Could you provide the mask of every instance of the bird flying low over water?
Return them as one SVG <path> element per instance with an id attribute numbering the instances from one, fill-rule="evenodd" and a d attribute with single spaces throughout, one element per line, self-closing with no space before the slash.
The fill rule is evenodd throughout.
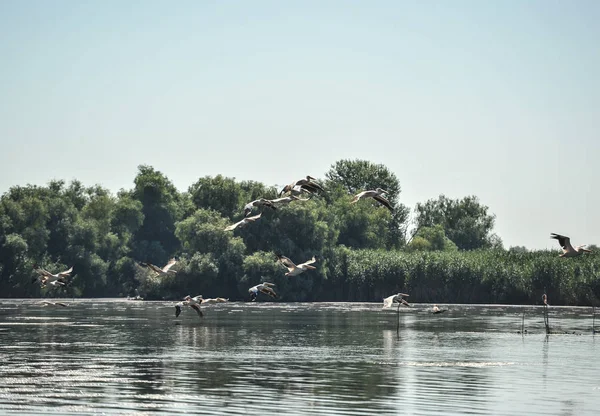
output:
<path id="1" fill-rule="evenodd" d="M 38 278 L 33 279 L 32 283 L 39 279 L 42 287 L 44 287 L 48 284 L 55 286 L 59 285 L 63 287 L 66 283 L 66 278 L 70 277 L 73 270 L 73 266 L 67 270 L 54 274 L 50 273 L 50 272 L 43 268 L 36 268 L 35 270 L 38 274 Z"/>
<path id="2" fill-rule="evenodd" d="M 265 206 L 266 206 L 274 210 L 276 209 L 276 208 L 271 200 L 263 199 L 265 198 L 262 198 L 252 201 L 245 205 L 244 209 L 244 213 L 245 217 L 246 217 L 251 214 L 252 211 L 254 207 Z"/>
<path id="3" fill-rule="evenodd" d="M 202 304 L 223 303 L 227 302 L 230 300 L 228 298 L 224 298 L 219 297 L 215 298 L 205 298 L 207 299 L 202 298 Z"/>
<path id="4" fill-rule="evenodd" d="M 202 318 L 203 314 L 201 310 L 199 305 L 202 303 L 202 299 L 201 295 L 192 298 L 191 296 L 187 295 L 182 302 L 180 302 L 175 305 L 176 313 L 177 318 L 180 314 L 183 306 L 188 306 L 194 309 L 197 313 L 200 318 Z"/>
<path id="5" fill-rule="evenodd" d="M 442 313 L 446 311 L 446 309 L 440 309 L 437 304 L 434 304 L 434 305 L 431 312 L 434 314 L 437 314 Z"/>
<path id="6" fill-rule="evenodd" d="M 224 229 L 226 231 L 230 231 L 235 229 L 239 227 L 240 228 L 245 226 L 248 224 L 257 220 L 261 217 L 262 214 L 258 214 L 258 215 L 246 217 L 244 218 L 240 221 L 234 224 L 229 226 Z"/>
<path id="7" fill-rule="evenodd" d="M 171 269 L 172 266 L 178 262 L 173 258 L 168 261 L 168 262 L 162 269 L 150 263 L 141 263 L 142 265 L 147 267 L 156 273 L 154 274 L 164 276 L 170 274 L 176 274 L 177 272 Z"/>
<path id="8" fill-rule="evenodd" d="M 316 182 L 316 179 L 310 176 L 305 176 L 307 177 L 293 182 L 287 185 L 281 190 L 279 194 L 280 196 L 287 192 L 294 194 L 307 193 L 311 194 L 315 194 L 319 192 L 324 192 L 324 188 Z"/>
<path id="9" fill-rule="evenodd" d="M 69 306 L 67 304 L 62 302 L 58 302 L 42 301 L 41 304 L 51 306 L 58 306 L 65 307 Z"/>
<path id="10" fill-rule="evenodd" d="M 288 269 L 288 273 L 284 274 L 287 276 L 295 276 L 300 274 L 308 270 L 313 270 L 317 268 L 311 265 L 317 261 L 313 255 L 312 259 L 296 266 L 293 261 L 286 257 L 281 255 L 277 255 L 280 262 Z"/>
<path id="11" fill-rule="evenodd" d="M 403 299 L 403 297 L 407 297 L 410 295 L 401 293 L 397 293 L 397 294 L 389 296 L 389 297 L 383 299 L 383 308 L 387 308 L 391 307 L 394 303 L 402 304 L 406 306 L 410 307 L 409 303 Z"/>
<path id="12" fill-rule="evenodd" d="M 371 197 L 391 211 L 393 211 L 393 208 L 391 204 L 387 199 L 382 196 L 383 194 L 388 192 L 380 188 L 376 188 L 376 190 L 370 190 L 361 192 L 354 196 L 351 202 L 352 205 L 362 199 Z"/>
<path id="13" fill-rule="evenodd" d="M 269 296 L 274 298 L 277 296 L 275 292 L 271 287 L 275 285 L 273 283 L 265 282 L 254 286 L 249 289 L 248 290 L 251 296 L 251 301 L 255 301 L 258 295 L 258 292 L 261 292 Z"/>
<path id="14" fill-rule="evenodd" d="M 581 245 L 574 247 L 571 245 L 569 237 L 554 233 L 552 233 L 550 238 L 558 240 L 560 245 L 564 252 L 558 256 L 563 257 L 573 257 L 581 255 L 585 252 L 591 253 L 593 251 L 583 248 L 588 245 Z"/>

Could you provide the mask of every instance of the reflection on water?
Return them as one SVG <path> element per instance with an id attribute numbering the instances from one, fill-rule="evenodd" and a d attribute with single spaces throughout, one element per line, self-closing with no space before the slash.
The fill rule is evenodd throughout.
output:
<path id="1" fill-rule="evenodd" d="M 591 333 L 591 314 L 587 308 L 551 308 L 550 324 L 559 334 L 545 335 L 541 309 L 484 305 L 451 305 L 448 312 L 438 315 L 429 314 L 429 305 L 400 309 L 381 310 L 381 304 L 322 303 L 318 304 L 231 303 L 206 306 L 204 320 L 188 309 L 176 320 L 173 303 L 94 299 L 70 301 L 67 308 L 44 306 L 35 301 L 3 300 L 0 304 L 0 414 L 25 413 L 185 414 L 329 414 L 350 415 L 387 414 L 592 415 L 600 408 L 600 385 L 595 364 L 597 350 L 595 337 Z M 520 334 L 523 311 L 527 335 Z"/>

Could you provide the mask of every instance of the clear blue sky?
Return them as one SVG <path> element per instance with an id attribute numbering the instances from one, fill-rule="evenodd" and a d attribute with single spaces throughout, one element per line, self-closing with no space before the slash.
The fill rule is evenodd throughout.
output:
<path id="1" fill-rule="evenodd" d="M 131 188 L 138 164 L 150 164 L 167 175 L 182 192 L 201 176 L 219 174 L 280 185 L 309 174 L 320 178 L 337 159 L 359 158 L 385 164 L 402 181 L 401 201 L 410 207 L 443 193 L 455 199 L 474 194 L 497 215 L 496 230 L 507 247 L 520 244 L 532 248 L 558 247 L 549 232 L 569 234 L 575 243 L 600 243 L 599 193 L 600 133 L 600 1 L 296 1 L 25 1 L 0 0 L 0 194 L 13 185 L 46 184 L 50 179 L 80 180 L 86 185 L 100 184 L 114 191 Z"/>

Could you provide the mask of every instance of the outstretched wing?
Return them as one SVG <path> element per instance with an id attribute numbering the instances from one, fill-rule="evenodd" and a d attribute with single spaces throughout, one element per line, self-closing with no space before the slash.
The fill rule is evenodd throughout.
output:
<path id="1" fill-rule="evenodd" d="M 164 266 L 162 270 L 162 271 L 166 273 L 173 265 L 177 263 L 177 261 L 173 258 L 168 261 L 167 265 Z"/>
<path id="2" fill-rule="evenodd" d="M 150 263 L 146 263 L 147 268 L 148 267 L 155 272 L 160 274 L 163 271 L 160 268 Z"/>
<path id="3" fill-rule="evenodd" d="M 379 195 L 375 195 L 373 198 L 381 204 L 387 208 L 391 211 L 393 211 L 393 208 L 388 200 L 383 197 Z"/>
<path id="4" fill-rule="evenodd" d="M 304 265 L 307 266 L 312 264 L 316 262 L 317 261 L 315 257 L 313 256 L 311 260 L 305 262 L 297 266 L 300 267 Z"/>
<path id="5" fill-rule="evenodd" d="M 73 265 L 71 268 L 65 271 L 58 273 L 58 276 L 61 277 L 69 277 L 71 273 L 73 270 Z"/>
<path id="6" fill-rule="evenodd" d="M 250 221 L 255 221 L 259 219 L 261 217 L 262 213 L 259 214 L 254 216 L 246 217 L 245 220 Z"/>
<path id="7" fill-rule="evenodd" d="M 264 287 L 260 290 L 261 292 L 270 296 L 274 298 L 276 297 L 276 292 L 275 294 L 274 290 L 267 286 L 265 287 Z"/>
<path id="8" fill-rule="evenodd" d="M 198 305 L 193 304 L 191 305 L 190 305 L 198 314 L 201 319 L 203 316 L 203 314 Z"/>
<path id="9" fill-rule="evenodd" d="M 239 226 L 243 221 L 244 220 L 240 221 L 227 227 L 223 230 L 228 231 L 229 231 L 233 230 Z"/>
<path id="10" fill-rule="evenodd" d="M 554 233 L 551 233 L 551 238 L 556 239 L 557 239 L 560 245 L 563 250 L 568 250 L 570 246 L 572 248 L 570 241 L 570 238 L 565 236 Z"/>
<path id="11" fill-rule="evenodd" d="M 278 260 L 287 268 L 291 271 L 292 270 L 295 268 L 296 268 L 296 266 L 291 259 L 287 258 L 286 256 L 282 256 L 278 255 Z"/>
<path id="12" fill-rule="evenodd" d="M 392 306 L 393 300 L 396 295 L 392 295 L 388 297 L 383 299 L 383 308 L 388 308 Z"/>

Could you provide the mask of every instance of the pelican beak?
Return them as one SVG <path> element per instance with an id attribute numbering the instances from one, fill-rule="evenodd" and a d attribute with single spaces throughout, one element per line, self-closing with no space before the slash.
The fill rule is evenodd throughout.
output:
<path id="1" fill-rule="evenodd" d="M 593 251 L 586 249 L 582 249 L 583 252 L 592 253 Z"/>

